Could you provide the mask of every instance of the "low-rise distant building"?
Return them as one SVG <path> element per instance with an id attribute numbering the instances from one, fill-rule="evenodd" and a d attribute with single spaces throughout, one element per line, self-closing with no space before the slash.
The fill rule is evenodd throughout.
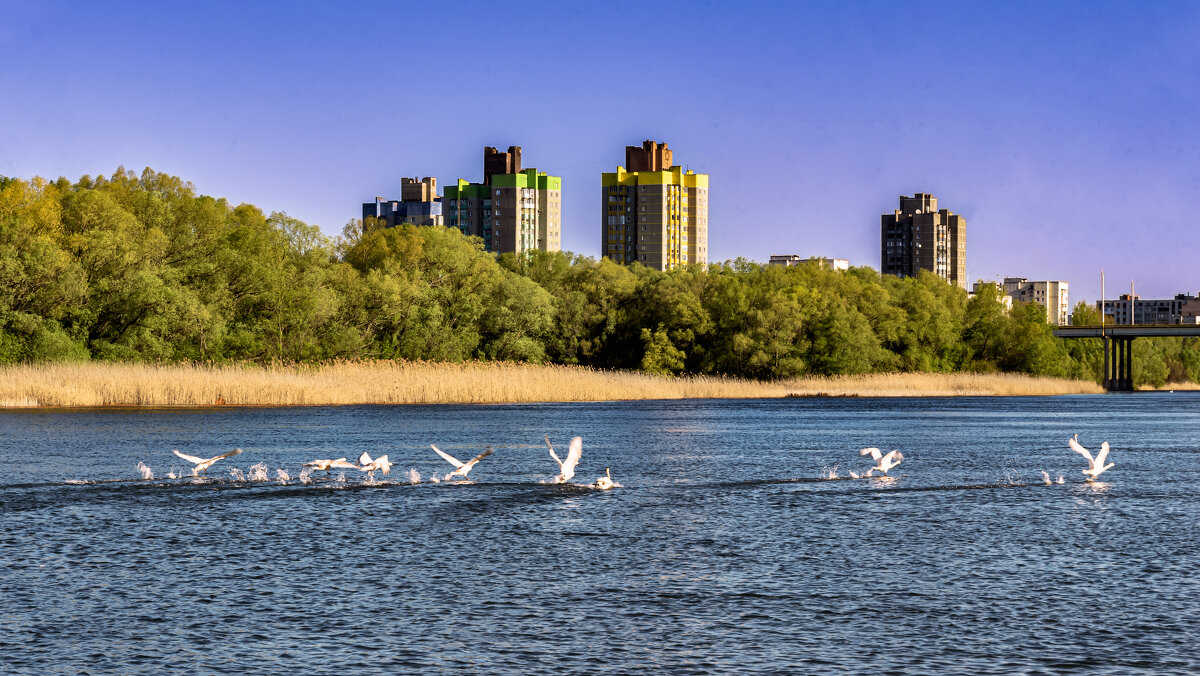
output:
<path id="1" fill-rule="evenodd" d="M 441 198 L 437 196 L 437 179 L 433 177 L 418 178 L 401 178 L 401 200 L 390 200 L 377 196 L 374 202 L 364 203 L 362 213 L 363 219 L 374 218 L 384 222 L 388 228 L 404 223 L 426 226 L 443 225 L 442 206 Z"/>
<path id="2" fill-rule="evenodd" d="M 1139 295 L 1123 294 L 1117 299 L 1097 302 L 1097 309 L 1103 313 L 1105 323 L 1121 325 L 1134 324 L 1200 324 L 1200 292 L 1196 296 L 1185 294 L 1177 294 L 1173 299 L 1142 299 Z"/>
<path id="3" fill-rule="evenodd" d="M 1011 311 L 1013 305 L 1013 301 L 1012 297 L 1006 294 L 1001 284 L 994 282 L 986 282 L 981 280 L 974 283 L 972 289 L 968 294 L 969 299 L 974 297 L 980 292 L 982 287 L 987 286 L 996 287 L 998 299 L 1007 311 Z"/>
<path id="4" fill-rule="evenodd" d="M 849 266 L 849 259 L 842 259 L 818 257 L 811 257 L 803 258 L 798 255 L 793 254 L 791 255 L 771 255 L 769 261 L 769 265 L 778 266 L 789 267 L 806 263 L 815 263 L 819 268 L 840 271 L 848 270 Z"/>
<path id="5" fill-rule="evenodd" d="M 1011 277 L 1005 277 L 1003 284 L 1003 292 L 1017 302 L 1035 303 L 1047 309 L 1047 323 L 1054 325 L 1067 325 L 1069 321 L 1069 287 L 1068 282 L 1060 280 L 1030 281 L 1025 278 Z"/>

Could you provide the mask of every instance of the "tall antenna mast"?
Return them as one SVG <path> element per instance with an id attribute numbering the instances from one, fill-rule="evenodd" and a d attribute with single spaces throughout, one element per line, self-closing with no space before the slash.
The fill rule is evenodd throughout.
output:
<path id="1" fill-rule="evenodd" d="M 1105 281 L 1103 267 L 1100 272 L 1101 280 L 1101 295 L 1102 295 L 1100 307 L 1101 315 L 1101 335 L 1104 335 L 1105 314 L 1104 310 L 1105 306 Z"/>

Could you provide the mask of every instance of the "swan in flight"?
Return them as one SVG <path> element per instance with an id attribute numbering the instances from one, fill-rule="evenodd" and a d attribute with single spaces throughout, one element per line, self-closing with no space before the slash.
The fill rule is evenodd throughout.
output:
<path id="1" fill-rule="evenodd" d="M 385 475 L 390 473 L 391 464 L 387 455 L 381 456 L 373 460 L 367 452 L 363 452 L 358 459 L 359 465 L 357 469 L 366 472 L 371 472 L 378 469 Z"/>
<path id="2" fill-rule="evenodd" d="M 1094 458 L 1091 453 L 1077 442 L 1077 434 L 1072 438 L 1067 440 L 1071 449 L 1086 458 L 1089 464 L 1088 469 L 1082 471 L 1085 475 L 1089 475 L 1089 481 L 1094 480 L 1102 473 L 1114 466 L 1114 463 L 1104 464 L 1110 449 L 1107 441 L 1103 442 L 1100 449 Z"/>
<path id="3" fill-rule="evenodd" d="M 207 469 L 220 460 L 237 455 L 243 452 L 240 448 L 233 449 L 233 451 L 207 459 L 189 455 L 182 453 L 178 450 L 173 450 L 174 454 L 183 459 L 194 464 L 193 472 L 193 476 L 196 476 Z"/>
<path id="4" fill-rule="evenodd" d="M 570 480 L 575 474 L 575 468 L 580 460 L 582 452 L 582 438 L 577 436 L 571 439 L 567 456 L 565 460 L 560 459 L 555 452 L 547 436 L 546 443 L 549 448 L 549 453 L 551 457 L 560 467 L 560 472 L 551 483 L 564 483 Z"/>
<path id="5" fill-rule="evenodd" d="M 455 476 L 460 476 L 464 479 L 466 479 L 468 472 L 482 459 L 494 453 L 494 449 L 489 448 L 469 461 L 464 463 L 437 448 L 435 445 L 431 444 L 431 448 L 440 456 L 456 468 L 454 471 L 445 476 L 445 480 L 449 480 Z"/>
<path id="6" fill-rule="evenodd" d="M 310 467 L 319 471 L 324 471 L 329 475 L 331 468 L 358 469 L 358 465 L 348 462 L 347 458 L 343 457 L 338 459 L 320 459 L 309 462 L 303 464 L 302 467 Z"/>
<path id="7" fill-rule="evenodd" d="M 872 447 L 861 449 L 860 454 L 864 456 L 869 455 L 876 461 L 877 465 L 870 470 L 871 472 L 875 471 L 879 471 L 886 475 L 888 471 L 898 465 L 903 459 L 903 455 L 897 450 L 893 450 L 885 455 L 881 452 L 879 448 Z"/>

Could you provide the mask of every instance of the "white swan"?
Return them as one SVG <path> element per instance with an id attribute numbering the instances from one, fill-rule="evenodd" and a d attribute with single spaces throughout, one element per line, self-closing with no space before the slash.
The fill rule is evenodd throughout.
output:
<path id="1" fill-rule="evenodd" d="M 489 448 L 469 461 L 464 463 L 437 448 L 435 445 L 431 444 L 431 448 L 440 456 L 456 468 L 454 471 L 446 475 L 444 479 L 449 480 L 455 476 L 460 476 L 464 479 L 466 479 L 468 472 L 482 459 L 494 453 L 494 449 Z"/>
<path id="2" fill-rule="evenodd" d="M 860 449 L 860 455 L 870 455 L 878 464 L 869 471 L 879 471 L 886 475 L 888 471 L 898 465 L 903 459 L 903 455 L 897 450 L 893 450 L 885 455 L 881 452 L 879 448 L 872 447 Z"/>
<path id="3" fill-rule="evenodd" d="M 233 449 L 233 451 L 207 459 L 189 455 L 180 452 L 179 450 L 173 449 L 174 454 L 183 459 L 194 464 L 193 472 L 193 476 L 196 476 L 210 467 L 219 460 L 238 455 L 243 452 L 240 448 Z"/>
<path id="4" fill-rule="evenodd" d="M 303 464 L 302 467 L 309 467 L 319 471 L 324 471 L 329 475 L 331 468 L 357 469 L 358 465 L 348 462 L 346 457 L 336 459 L 320 459 L 311 461 Z"/>
<path id="5" fill-rule="evenodd" d="M 1115 463 L 1103 464 L 1110 450 L 1109 445 L 1107 441 L 1103 442 L 1100 449 L 1094 458 L 1089 451 L 1078 443 L 1077 434 L 1072 438 L 1068 440 L 1068 444 L 1072 450 L 1080 454 L 1087 459 L 1089 465 L 1088 469 L 1082 471 L 1085 475 L 1089 475 L 1089 481 L 1094 480 L 1102 473 L 1114 466 Z"/>
<path id="6" fill-rule="evenodd" d="M 611 477 L 610 469 L 606 467 L 606 475 L 598 478 L 593 486 L 600 490 L 608 490 L 614 487 L 615 484 Z"/>
<path id="7" fill-rule="evenodd" d="M 567 456 L 565 460 L 560 459 L 556 454 L 547 436 L 546 443 L 549 448 L 549 453 L 551 457 L 560 467 L 560 472 L 551 483 L 564 483 L 570 480 L 575 474 L 575 468 L 580 460 L 582 452 L 582 438 L 577 436 L 571 439 Z"/>
<path id="8" fill-rule="evenodd" d="M 381 456 L 373 460 L 367 452 L 363 452 L 358 459 L 359 466 L 356 468 L 365 472 L 371 472 L 378 469 L 385 475 L 390 473 L 391 464 L 387 455 Z"/>

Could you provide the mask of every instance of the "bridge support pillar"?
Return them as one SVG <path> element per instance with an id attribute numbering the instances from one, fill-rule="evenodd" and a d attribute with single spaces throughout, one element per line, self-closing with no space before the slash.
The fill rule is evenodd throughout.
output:
<path id="1" fill-rule="evenodd" d="M 1102 337 L 1104 357 L 1104 366 L 1103 385 L 1107 391 L 1133 391 L 1132 364 L 1132 348 L 1133 338 L 1127 337 Z"/>

